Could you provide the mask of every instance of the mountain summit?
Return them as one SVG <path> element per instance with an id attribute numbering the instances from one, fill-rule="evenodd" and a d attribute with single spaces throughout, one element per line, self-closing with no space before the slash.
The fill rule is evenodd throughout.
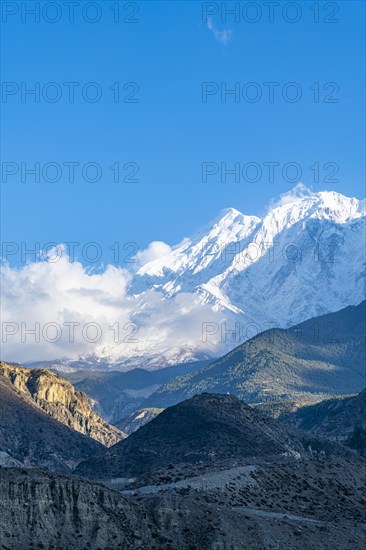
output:
<path id="1" fill-rule="evenodd" d="M 273 204 L 264 217 L 246 216 L 234 209 L 227 209 L 190 239 L 186 239 L 168 254 L 144 265 L 135 275 L 131 288 L 133 293 L 143 296 L 145 289 L 154 287 L 166 300 L 185 293 L 192 293 L 198 302 L 222 313 L 222 319 L 229 322 L 227 328 L 234 329 L 235 322 L 239 321 L 243 330 L 231 340 L 225 337 L 224 343 L 219 329 L 211 340 L 222 344 L 222 351 L 226 351 L 254 334 L 247 334 L 248 325 L 257 332 L 265 330 L 270 326 L 288 327 L 311 317 L 338 310 L 349 305 L 356 305 L 364 299 L 364 251 L 358 244 L 365 239 L 365 202 L 333 192 L 322 192 L 296 195 L 296 191 L 279 200 L 279 204 Z"/>

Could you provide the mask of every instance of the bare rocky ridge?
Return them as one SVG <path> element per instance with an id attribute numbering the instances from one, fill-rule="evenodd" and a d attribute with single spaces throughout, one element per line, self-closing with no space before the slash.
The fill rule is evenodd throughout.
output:
<path id="1" fill-rule="evenodd" d="M 86 394 L 80 391 L 76 391 L 72 384 L 55 373 L 42 369 L 30 369 L 11 365 L 0 362 L 0 379 L 7 380 L 20 395 L 32 400 L 33 404 L 47 413 L 50 417 L 80 433 L 88 436 L 107 446 L 113 445 L 126 437 L 122 431 L 103 420 L 91 409 Z"/>
<path id="2" fill-rule="evenodd" d="M 212 540 L 217 542 L 217 548 L 240 549 L 288 550 L 299 549 L 337 549 L 362 548 L 366 541 L 365 514 L 365 463 L 329 459 L 317 461 L 301 461 L 257 466 L 248 474 L 237 468 L 215 472 L 211 477 L 205 473 L 200 476 L 202 484 L 199 488 L 191 478 L 167 485 L 163 478 L 154 485 L 134 490 L 147 508 L 153 504 L 156 510 L 155 515 L 160 519 L 162 528 L 168 526 L 174 531 L 164 531 L 165 535 L 182 542 L 181 547 L 185 548 L 177 523 L 176 510 L 185 518 L 188 511 L 196 510 L 196 516 L 191 515 L 191 523 L 183 530 L 191 537 L 211 534 Z M 214 541 L 211 546 L 198 545 L 192 548 L 216 548 Z M 172 470 L 168 469 L 164 473 L 172 475 Z"/>
<path id="3" fill-rule="evenodd" d="M 59 475 L 34 469 L 0 468 L 0 547 L 5 550 L 118 550 L 301 550 L 305 549 L 334 550 L 363 549 L 366 538 L 366 520 L 365 461 L 354 452 L 338 445 L 319 440 L 293 428 L 286 426 L 246 405 L 234 396 L 203 394 L 167 410 L 123 441 L 108 449 L 102 448 L 101 459 L 82 463 L 77 471 L 104 478 L 104 485 L 74 476 Z M 97 442 L 69 429 L 48 416 L 30 401 L 30 409 L 61 429 L 100 447 Z M 30 419 L 29 425 L 22 419 L 14 423 L 20 433 L 27 434 L 32 426 L 39 427 Z M 2 385 L 23 404 L 28 398 L 19 397 L 9 381 L 4 380 Z M 114 479 L 126 473 L 136 473 L 136 480 Z"/>
<path id="4" fill-rule="evenodd" d="M 48 473 L 38 470 L 0 469 L 0 546 L 3 550 L 58 549 L 98 549 L 120 548 L 131 550 L 145 547 L 149 540 L 148 531 L 144 523 L 141 511 L 132 501 L 113 491 L 79 478 Z"/>

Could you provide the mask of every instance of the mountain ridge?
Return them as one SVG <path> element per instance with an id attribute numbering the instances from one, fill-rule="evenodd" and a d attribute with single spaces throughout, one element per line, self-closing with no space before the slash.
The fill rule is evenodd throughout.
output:
<path id="1" fill-rule="evenodd" d="M 309 431 L 315 435 L 339 442 L 358 450 L 360 454 L 366 457 L 366 389 L 354 396 L 342 397 L 322 401 L 316 404 L 302 407 L 293 412 L 285 413 L 279 416 L 279 420 L 303 430 Z"/>
<path id="2" fill-rule="evenodd" d="M 164 468 L 181 467 L 187 469 L 201 467 L 215 469 L 242 464 L 253 464 L 266 462 L 307 460 L 318 454 L 341 456 L 352 456 L 347 451 L 286 425 L 280 423 L 246 404 L 236 396 L 228 395 L 203 393 L 164 410 L 156 417 L 133 433 L 125 440 L 102 452 L 97 456 L 79 464 L 74 473 L 93 479 L 102 480 L 117 478 L 137 477 Z"/>

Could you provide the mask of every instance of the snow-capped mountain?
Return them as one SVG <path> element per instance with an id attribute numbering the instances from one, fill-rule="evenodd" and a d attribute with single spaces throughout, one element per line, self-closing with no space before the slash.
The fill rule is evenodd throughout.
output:
<path id="1" fill-rule="evenodd" d="M 286 327 L 311 317 L 340 309 L 347 305 L 359 303 L 364 297 L 364 282 L 365 202 L 332 192 L 321 192 L 296 199 L 286 204 L 272 208 L 263 218 L 245 215 L 234 209 L 225 210 L 221 215 L 191 239 L 187 240 L 169 254 L 145 265 L 136 273 L 132 288 L 133 293 L 142 293 L 144 289 L 152 287 L 168 299 L 182 292 L 194 293 L 202 303 L 210 304 L 213 309 L 234 313 L 242 323 L 257 323 L 265 329 L 265 323 L 274 323 L 278 326 Z"/>
<path id="2" fill-rule="evenodd" d="M 95 278 L 94 302 L 79 302 L 88 314 L 102 302 L 101 314 L 96 318 L 112 325 L 121 303 L 130 323 L 120 325 L 129 329 L 131 322 L 138 331 L 136 341 L 133 334 L 119 345 L 107 339 L 60 363 L 57 368 L 106 368 L 110 365 L 123 370 L 138 366 L 153 368 L 215 357 L 224 353 L 255 334 L 273 326 L 286 328 L 310 318 L 360 303 L 365 297 L 365 202 L 333 192 L 311 193 L 298 188 L 272 206 L 263 217 L 246 215 L 232 208 L 224 210 L 216 219 L 157 259 L 144 264 L 124 282 L 119 279 L 120 273 L 112 270 L 105 279 Z M 60 318 L 65 319 L 64 311 L 72 310 L 74 298 L 66 309 L 65 302 L 64 277 L 59 298 L 62 308 Z M 69 296 L 80 296 L 80 290 L 71 279 Z M 91 287 L 91 278 L 83 274 L 83 279 Z M 119 287 L 125 289 L 124 297 L 119 297 Z M 85 300 L 92 296 L 90 289 Z"/>

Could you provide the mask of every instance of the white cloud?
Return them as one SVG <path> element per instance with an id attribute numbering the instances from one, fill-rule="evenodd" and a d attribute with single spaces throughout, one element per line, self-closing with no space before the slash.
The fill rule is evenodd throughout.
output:
<path id="1" fill-rule="evenodd" d="M 127 270 L 110 265 L 102 273 L 92 273 L 79 262 L 73 261 L 65 253 L 57 262 L 43 261 L 29 263 L 20 268 L 12 268 L 6 262 L 2 268 L 2 299 L 1 304 L 2 360 L 22 362 L 36 360 L 50 360 L 58 358 L 73 358 L 94 353 L 114 360 L 144 355 L 163 354 L 168 348 L 192 346 L 207 349 L 207 344 L 202 344 L 202 322 L 220 322 L 222 314 L 213 312 L 210 307 L 198 303 L 193 294 L 183 294 L 169 300 L 164 300 L 161 294 L 151 289 L 139 296 L 129 296 L 128 289 L 132 276 Z M 168 252 L 169 247 L 163 243 L 153 243 L 142 254 L 146 260 Z M 214 349 L 220 343 L 218 334 L 216 339 L 211 339 L 210 343 Z M 118 333 L 120 341 L 115 341 Z M 96 336 L 98 341 L 92 341 Z"/>
<path id="2" fill-rule="evenodd" d="M 162 257 L 170 253 L 172 249 L 169 245 L 161 241 L 154 241 L 149 244 L 147 248 L 141 251 L 136 254 L 136 258 L 138 261 L 138 266 L 139 268 L 149 262 L 153 261 Z"/>
<path id="3" fill-rule="evenodd" d="M 224 45 L 227 45 L 231 40 L 233 33 L 233 31 L 229 29 L 225 29 L 221 31 L 216 28 L 211 18 L 207 18 L 207 26 L 209 30 L 213 33 L 215 37 L 218 42 Z"/>

